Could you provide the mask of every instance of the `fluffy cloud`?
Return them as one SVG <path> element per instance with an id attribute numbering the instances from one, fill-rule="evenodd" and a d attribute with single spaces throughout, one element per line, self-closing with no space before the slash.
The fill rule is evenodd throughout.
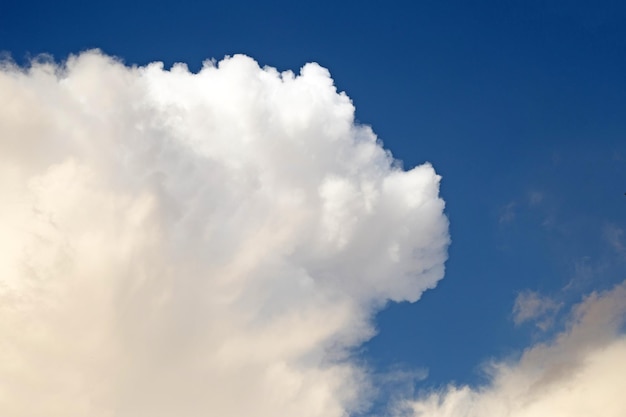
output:
<path id="1" fill-rule="evenodd" d="M 64 65 L 42 61 L 25 70 L 5 62 L 0 73 L 0 305 L 0 414 L 15 417 L 257 416 L 341 417 L 364 406 L 369 378 L 350 358 L 350 350 L 372 336 L 371 315 L 388 301 L 416 300 L 442 277 L 449 239 L 443 201 L 438 196 L 440 178 L 428 163 L 407 171 L 400 169 L 369 128 L 355 124 L 352 101 L 336 90 L 328 72 L 314 63 L 304 66 L 299 75 L 261 67 L 245 55 L 207 64 L 195 75 L 180 64 L 167 71 L 159 63 L 131 68 L 94 50 L 69 59 Z"/>
<path id="2" fill-rule="evenodd" d="M 605 293 L 594 293 L 574 308 L 569 328 L 547 344 L 540 344 L 526 350 L 519 361 L 514 363 L 495 363 L 490 367 L 491 383 L 487 386 L 477 389 L 451 386 L 440 392 L 434 392 L 415 401 L 404 403 L 402 415 L 418 417 L 583 417 L 591 416 L 618 417 L 626 416 L 626 398 L 623 393 L 626 382 L 626 338 L 623 327 L 626 319 L 626 282 Z"/>

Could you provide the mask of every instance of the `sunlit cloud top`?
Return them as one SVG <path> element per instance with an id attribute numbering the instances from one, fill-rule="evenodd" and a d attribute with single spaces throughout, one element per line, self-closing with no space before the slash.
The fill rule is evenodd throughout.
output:
<path id="1" fill-rule="evenodd" d="M 298 75 L 260 67 L 253 59 L 238 55 L 216 63 L 210 61 L 195 75 L 179 64 L 167 71 L 158 63 L 132 68 L 95 50 L 72 57 L 64 64 L 41 61 L 26 69 L 5 62 L 0 73 L 0 230 L 0 335 L 0 413 L 9 416 L 258 416 L 334 417 L 367 408 L 370 385 L 366 371 L 351 359 L 350 351 L 372 336 L 371 317 L 388 301 L 415 301 L 443 277 L 449 237 L 443 202 L 439 195 L 439 177 L 429 163 L 404 171 L 369 128 L 354 123 L 354 106 L 345 94 L 337 92 L 328 71 L 316 64 L 306 64 Z"/>

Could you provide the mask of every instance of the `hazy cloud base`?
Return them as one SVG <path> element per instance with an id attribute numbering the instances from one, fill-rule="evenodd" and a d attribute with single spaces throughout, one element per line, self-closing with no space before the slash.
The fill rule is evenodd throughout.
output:
<path id="1" fill-rule="evenodd" d="M 308 63 L 298 75 L 261 67 L 245 55 L 207 64 L 197 75 L 180 65 L 165 71 L 160 63 L 131 68 L 94 50 L 72 58 L 62 65 L 42 61 L 25 70 L 4 62 L 0 76 L 0 252 L 0 414 L 14 417 L 133 416 L 332 417 L 367 408 L 368 374 L 350 359 L 350 350 L 372 336 L 371 316 L 388 301 L 415 300 L 442 277 L 449 239 L 443 201 L 439 197 L 439 178 L 428 163 L 404 172 L 367 127 L 355 125 L 353 103 L 343 94 L 338 94 L 326 69 Z"/>

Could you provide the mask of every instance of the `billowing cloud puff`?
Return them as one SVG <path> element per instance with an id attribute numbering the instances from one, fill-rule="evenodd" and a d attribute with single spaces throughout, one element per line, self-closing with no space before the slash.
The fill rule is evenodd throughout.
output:
<path id="1" fill-rule="evenodd" d="M 352 101 L 336 90 L 327 71 L 314 63 L 304 66 L 299 75 L 259 67 L 255 61 L 242 55 L 207 64 L 195 75 L 180 64 L 167 71 L 159 63 L 131 68 L 94 50 L 69 59 L 64 65 L 39 61 L 26 70 L 5 62 L 0 73 L 0 314 L 0 414 L 14 417 L 263 416 L 340 417 L 362 407 L 368 388 L 368 377 L 350 358 L 350 350 L 372 336 L 371 315 L 387 301 L 415 300 L 442 277 L 449 236 L 443 201 L 438 197 L 440 179 L 428 163 L 404 172 L 367 127 L 355 125 Z"/>
<path id="2" fill-rule="evenodd" d="M 419 417 L 584 417 L 592 416 L 617 417 L 626 416 L 626 398 L 623 393 L 626 382 L 626 337 L 623 326 L 626 321 L 626 282 L 607 292 L 589 296 L 573 310 L 572 320 L 567 330 L 560 334 L 550 343 L 537 345 L 526 350 L 519 361 L 512 363 L 495 363 L 490 367 L 491 381 L 489 385 L 476 389 L 451 386 L 443 390 L 403 404 L 401 415 Z"/>

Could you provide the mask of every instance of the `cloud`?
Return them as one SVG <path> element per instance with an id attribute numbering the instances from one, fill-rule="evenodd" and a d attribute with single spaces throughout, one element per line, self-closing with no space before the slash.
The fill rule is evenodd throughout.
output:
<path id="1" fill-rule="evenodd" d="M 537 327 L 544 331 L 551 327 L 556 313 L 562 308 L 563 304 L 556 301 L 550 298 L 533 291 L 524 291 L 519 293 L 516 298 L 513 310 L 513 319 L 516 326 L 529 321 L 534 321 Z"/>
<path id="2" fill-rule="evenodd" d="M 544 193 L 543 193 L 539 191 L 530 191 L 528 195 L 528 205 L 532 207 L 534 207 L 539 205 L 543 202 L 544 198 Z"/>
<path id="3" fill-rule="evenodd" d="M 501 224 L 510 223 L 514 221 L 516 217 L 516 209 L 517 203 L 513 201 L 514 202 L 510 202 L 500 209 L 499 222 Z"/>
<path id="4" fill-rule="evenodd" d="M 614 224 L 609 224 L 604 225 L 603 236 L 605 240 L 615 252 L 617 254 L 621 256 L 626 255 L 626 246 L 623 241 L 623 229 Z"/>
<path id="5" fill-rule="evenodd" d="M 0 231 L 0 414 L 15 417 L 257 416 L 339 417 L 366 408 L 370 382 L 365 370 L 349 357 L 351 350 L 372 336 L 371 316 L 388 301 L 415 301 L 443 276 L 449 238 L 443 200 L 438 196 L 440 178 L 428 163 L 404 172 L 382 146 L 370 128 L 354 123 L 354 108 L 348 96 L 336 91 L 327 69 L 307 63 L 298 74 L 260 67 L 253 59 L 240 55 L 208 63 L 195 75 L 180 63 L 166 71 L 160 63 L 132 68 L 95 50 L 71 57 L 62 65 L 43 60 L 25 70 L 5 61 L 0 74 Z"/>
<path id="6" fill-rule="evenodd" d="M 623 331 L 626 317 L 626 281 L 609 292 L 592 294 L 572 310 L 571 321 L 567 330 L 560 334 L 550 343 L 536 345 L 526 350 L 516 363 L 493 363 L 488 370 L 492 379 L 487 386 L 476 388 L 450 386 L 443 390 L 425 395 L 416 400 L 403 403 L 399 415 L 419 417 L 530 417 L 552 416 L 557 417 L 581 417 L 593 415 L 608 417 L 618 417 L 626 415 L 626 399 L 623 394 L 623 388 L 626 382 L 626 336 Z"/>

